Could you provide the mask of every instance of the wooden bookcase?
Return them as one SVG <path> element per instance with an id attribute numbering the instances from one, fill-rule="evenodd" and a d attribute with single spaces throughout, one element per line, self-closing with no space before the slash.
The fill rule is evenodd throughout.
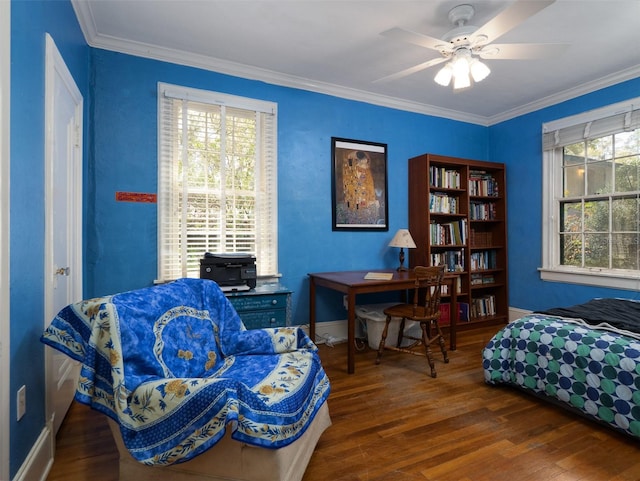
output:
<path id="1" fill-rule="evenodd" d="M 409 249 L 409 266 L 447 264 L 447 270 L 459 271 L 460 281 L 457 297 L 460 315 L 458 322 L 459 329 L 481 325 L 506 323 L 508 319 L 508 285 L 505 171 L 505 164 L 456 158 L 430 154 L 425 154 L 409 159 L 409 229 L 418 248 Z"/>

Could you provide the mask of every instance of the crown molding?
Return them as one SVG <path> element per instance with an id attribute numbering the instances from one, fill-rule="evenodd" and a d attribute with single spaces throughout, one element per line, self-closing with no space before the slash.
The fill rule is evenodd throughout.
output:
<path id="1" fill-rule="evenodd" d="M 82 31 L 89 46 L 93 47 L 176 64 L 198 68 L 247 79 L 262 81 L 267 83 L 325 94 L 337 97 L 405 111 L 487 126 L 487 121 L 485 117 L 378 94 L 328 83 L 321 82 L 215 58 L 178 50 L 164 48 L 139 42 L 126 41 L 115 37 L 98 34 L 96 25 L 89 2 L 81 0 L 71 0 Z"/>
<path id="2" fill-rule="evenodd" d="M 90 46 L 93 39 L 97 37 L 97 28 L 89 2 L 80 0 L 71 0 L 71 3 L 86 41 Z"/>
<path id="3" fill-rule="evenodd" d="M 165 48 L 138 42 L 124 41 L 117 38 L 101 35 L 97 35 L 89 42 L 90 46 L 107 50 L 211 71 L 232 76 L 261 81 L 275 85 L 305 90 L 351 100 L 359 101 L 375 105 L 386 107 L 486 126 L 488 121 L 484 117 L 397 98 L 373 93 L 329 83 L 321 82 L 229 61 L 178 50 Z"/>
<path id="4" fill-rule="evenodd" d="M 560 103 L 626 81 L 640 77 L 640 65 L 639 65 L 600 78 L 577 86 L 541 99 L 529 103 L 494 116 L 487 118 L 487 125 L 492 125 Z"/>

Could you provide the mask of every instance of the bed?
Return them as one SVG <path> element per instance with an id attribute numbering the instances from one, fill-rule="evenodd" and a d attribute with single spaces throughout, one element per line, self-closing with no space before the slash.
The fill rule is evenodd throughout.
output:
<path id="1" fill-rule="evenodd" d="M 485 381 L 489 384 L 515 386 L 546 400 L 554 402 L 633 437 L 640 438 L 640 302 L 634 300 L 606 298 L 596 299 L 574 306 L 553 308 L 527 315 L 510 323 L 495 334 L 483 349 L 483 366 Z"/>

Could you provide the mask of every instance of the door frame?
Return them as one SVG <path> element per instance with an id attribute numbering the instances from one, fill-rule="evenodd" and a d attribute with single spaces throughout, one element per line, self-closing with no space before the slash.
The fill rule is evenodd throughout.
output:
<path id="1" fill-rule="evenodd" d="M 52 134 L 55 115 L 55 86 L 54 81 L 56 77 L 61 79 L 66 89 L 75 101 L 75 144 L 69 158 L 67 186 L 73 186 L 68 197 L 67 213 L 69 221 L 68 237 L 69 241 L 68 260 L 70 272 L 68 290 L 72 303 L 82 299 L 82 186 L 82 156 L 83 98 L 52 37 L 47 32 L 46 36 L 45 95 L 45 213 L 44 290 L 44 313 L 43 328 L 47 327 L 59 309 L 53 305 L 53 288 L 56 275 L 53 270 L 53 209 L 51 199 L 53 190 L 53 173 L 54 151 Z M 53 409 L 52 394 L 52 367 L 49 361 L 49 357 L 45 354 L 45 420 L 48 427 L 52 428 L 51 410 Z M 56 436 L 52 430 L 51 435 Z"/>
<path id="2" fill-rule="evenodd" d="M 10 266 L 9 251 L 10 239 L 9 228 L 10 198 L 9 194 L 10 180 L 10 88 L 11 16 L 10 12 L 11 2 L 0 1 L 0 386 L 10 387 L 10 317 L 9 294 Z M 10 396 L 9 389 L 0 389 L 0 479 L 9 479 L 10 471 L 9 441 L 10 437 Z"/>

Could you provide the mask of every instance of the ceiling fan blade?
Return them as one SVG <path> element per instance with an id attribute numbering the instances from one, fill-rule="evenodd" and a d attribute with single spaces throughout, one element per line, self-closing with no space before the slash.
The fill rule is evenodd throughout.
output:
<path id="1" fill-rule="evenodd" d="M 397 27 L 381 32 L 381 35 L 386 37 L 401 42 L 409 43 L 434 50 L 441 51 L 445 48 L 446 52 L 451 50 L 447 42 L 439 39 Z"/>
<path id="2" fill-rule="evenodd" d="M 393 74 L 373 81 L 373 83 L 382 83 L 402 78 L 426 69 L 430 67 L 444 62 L 449 59 L 443 57 L 444 58 L 433 59 Z"/>
<path id="3" fill-rule="evenodd" d="M 485 24 L 477 29 L 470 37 L 477 38 L 484 35 L 488 40 L 486 43 L 492 42 L 538 12 L 555 2 L 555 0 L 517 0 Z"/>
<path id="4" fill-rule="evenodd" d="M 496 59 L 514 59 L 521 60 L 547 58 L 562 55 L 568 48 L 569 44 L 490 44 L 477 52 L 480 57 L 487 60 Z"/>

